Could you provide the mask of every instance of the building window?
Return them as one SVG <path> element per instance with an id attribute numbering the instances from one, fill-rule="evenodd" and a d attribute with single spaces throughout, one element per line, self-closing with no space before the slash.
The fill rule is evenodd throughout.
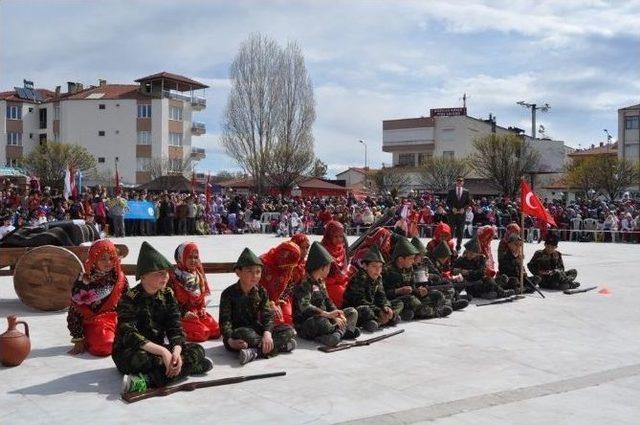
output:
<path id="1" fill-rule="evenodd" d="M 41 108 L 39 111 L 39 128 L 42 129 L 46 129 L 47 127 L 47 109 L 45 108 Z"/>
<path id="2" fill-rule="evenodd" d="M 443 158 L 448 159 L 453 159 L 454 157 L 455 152 L 453 151 L 443 151 Z"/>
<path id="3" fill-rule="evenodd" d="M 432 159 L 432 154 L 428 153 L 419 153 L 418 156 L 418 165 L 424 165 L 428 160 Z"/>
<path id="4" fill-rule="evenodd" d="M 54 107 L 54 120 L 59 120 L 60 118 L 60 107 L 61 106 L 57 105 L 55 106 Z"/>
<path id="5" fill-rule="evenodd" d="M 6 112 L 6 118 L 12 120 L 18 120 L 22 119 L 22 109 L 20 106 L 12 105 L 13 106 L 8 106 Z"/>
<path id="6" fill-rule="evenodd" d="M 148 171 L 151 159 L 149 158 L 136 158 L 136 171 L 142 172 L 147 171 Z"/>
<path id="7" fill-rule="evenodd" d="M 138 107 L 138 118 L 150 118 L 151 116 L 151 104 L 139 104 Z"/>
<path id="8" fill-rule="evenodd" d="M 181 121 L 183 118 L 183 109 L 179 107 L 171 106 L 169 109 L 169 119 L 172 120 Z"/>
<path id="9" fill-rule="evenodd" d="M 105 158 L 103 157 L 98 157 L 98 161 L 96 162 L 101 163 L 105 163 Z"/>
<path id="10" fill-rule="evenodd" d="M 151 143 L 151 132 L 149 131 L 138 131 L 137 134 L 137 144 L 140 145 L 150 145 Z"/>
<path id="11" fill-rule="evenodd" d="M 183 134 L 181 133 L 169 133 L 169 145 L 172 146 L 182 146 L 183 138 Z"/>
<path id="12" fill-rule="evenodd" d="M 628 117 L 625 117 L 625 129 L 629 130 L 630 129 L 639 129 L 640 127 L 640 116 L 632 116 Z"/>
<path id="13" fill-rule="evenodd" d="M 13 132 L 11 133 L 7 133 L 7 145 L 16 146 L 22 146 L 22 133 Z"/>
<path id="14" fill-rule="evenodd" d="M 104 104 L 99 104 L 98 107 L 100 110 L 104 110 L 106 109 L 106 105 Z"/>
<path id="15" fill-rule="evenodd" d="M 105 136 L 105 131 L 99 131 L 98 134 L 98 136 Z"/>
<path id="16" fill-rule="evenodd" d="M 414 166 L 415 164 L 415 155 L 412 153 L 408 154 L 399 154 L 398 159 L 398 165 L 401 166 Z"/>

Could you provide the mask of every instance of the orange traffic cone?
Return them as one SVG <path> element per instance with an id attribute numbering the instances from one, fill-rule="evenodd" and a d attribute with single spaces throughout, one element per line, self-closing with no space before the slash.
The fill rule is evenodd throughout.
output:
<path id="1" fill-rule="evenodd" d="M 612 295 L 612 291 L 607 287 L 604 287 L 597 292 L 601 295 L 607 296 L 611 296 Z"/>

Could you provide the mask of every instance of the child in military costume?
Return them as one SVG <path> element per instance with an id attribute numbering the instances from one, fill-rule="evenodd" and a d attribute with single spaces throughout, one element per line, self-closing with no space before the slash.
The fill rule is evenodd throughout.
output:
<path id="1" fill-rule="evenodd" d="M 234 269 L 239 279 L 236 283 L 228 287 L 222 292 L 220 304 L 219 322 L 225 347 L 230 351 L 239 352 L 239 362 L 243 365 L 260 357 L 266 358 L 284 352 L 291 352 L 296 348 L 295 331 L 289 324 L 274 325 L 275 313 L 265 288 L 259 285 L 263 267 L 262 261 L 249 249 L 245 248 L 235 264 Z"/>
<path id="2" fill-rule="evenodd" d="M 541 278 L 540 287 L 548 289 L 557 289 L 561 290 L 578 288 L 581 285 L 576 281 L 577 273 L 576 269 L 565 270 L 561 253 L 557 251 L 558 241 L 558 236 L 554 233 L 549 233 L 545 239 L 545 249 L 536 251 L 533 257 L 527 265 L 532 274 Z"/>
<path id="3" fill-rule="evenodd" d="M 205 357 L 204 349 L 198 344 L 186 343 L 180 320 L 181 316 L 178 304 L 171 289 L 166 287 L 169 277 L 168 271 L 172 266 L 166 258 L 145 241 L 142 245 L 137 262 L 136 279 L 140 279 L 140 284 L 128 291 L 122 298 L 117 308 L 118 322 L 112 357 L 119 371 L 127 375 L 123 378 L 123 393 L 134 391 L 144 391 L 149 387 L 162 387 L 175 380 L 189 375 L 206 373 L 213 367 L 212 361 Z M 165 343 L 165 336 L 169 343 Z"/>
<path id="4" fill-rule="evenodd" d="M 519 234 L 510 234 L 504 247 L 499 253 L 499 268 L 496 280 L 504 289 L 519 289 L 520 285 L 520 273 L 523 272 L 524 286 L 525 293 L 531 293 L 535 291 L 535 287 L 540 283 L 541 279 L 539 276 L 528 276 L 524 270 L 522 258 L 523 254 L 522 247 L 522 240 Z"/>
<path id="5" fill-rule="evenodd" d="M 314 242 L 311 246 L 306 264 L 306 274 L 301 283 L 295 286 L 293 290 L 294 322 L 299 335 L 306 339 L 315 340 L 327 346 L 336 346 L 343 338 L 353 339 L 359 336 L 360 331 L 356 326 L 358 314 L 354 308 L 348 307 L 341 310 L 337 309 L 327 293 L 324 281 L 330 270 L 333 259 L 326 249 L 319 242 Z"/>
<path id="6" fill-rule="evenodd" d="M 467 307 L 472 297 L 467 294 L 463 295 L 453 287 L 454 283 L 463 281 L 462 275 L 454 275 L 451 267 L 452 253 L 449 242 L 445 240 L 441 240 L 432 250 L 430 255 L 427 251 L 426 255 L 417 255 L 414 264 L 415 267 L 424 267 L 428 274 L 429 281 L 426 286 L 428 289 L 430 285 L 438 286 L 441 285 L 453 285 L 450 289 L 443 290 L 441 291 L 445 297 L 445 303 L 451 310 L 455 311 L 463 309 Z M 413 244 L 420 249 L 418 244 L 412 241 Z"/>
<path id="7" fill-rule="evenodd" d="M 475 297 L 485 298 L 490 299 L 507 297 L 515 294 L 514 290 L 506 290 L 499 286 L 494 279 L 488 276 L 486 272 L 486 257 L 482 254 L 480 243 L 476 235 L 464 244 L 465 250 L 462 256 L 459 256 L 454 263 L 454 270 L 460 273 L 464 279 L 469 285 L 466 289 L 467 293 Z"/>
<path id="8" fill-rule="evenodd" d="M 445 305 L 445 297 L 441 292 L 434 290 L 428 290 L 424 282 L 419 286 L 414 283 L 413 265 L 416 257 L 421 252 L 412 245 L 407 238 L 401 236 L 396 243 L 391 257 L 392 263 L 383 271 L 382 278 L 386 295 L 389 300 L 401 300 L 404 306 L 400 317 L 406 321 L 417 319 L 424 319 L 447 316 L 452 312 L 451 308 Z"/>
<path id="9" fill-rule="evenodd" d="M 358 315 L 358 326 L 362 326 L 369 332 L 374 332 L 381 326 L 395 326 L 400 320 L 400 314 L 403 308 L 403 303 L 399 300 L 389 301 L 386 297 L 381 275 L 385 261 L 378 247 L 373 245 L 363 259 L 364 269 L 360 270 L 350 278 L 347 288 L 344 294 L 344 306 L 356 308 Z"/>

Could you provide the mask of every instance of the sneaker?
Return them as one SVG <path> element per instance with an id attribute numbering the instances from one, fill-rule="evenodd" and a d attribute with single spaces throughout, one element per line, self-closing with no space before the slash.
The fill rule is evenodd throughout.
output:
<path id="1" fill-rule="evenodd" d="M 209 357 L 204 357 L 203 373 L 206 373 L 213 369 L 214 365 L 213 360 Z"/>
<path id="2" fill-rule="evenodd" d="M 141 374 L 128 374 L 123 376 L 122 383 L 121 392 L 123 395 L 132 392 L 143 392 L 147 390 L 149 386 L 148 378 L 144 374 L 140 373 Z"/>
<path id="3" fill-rule="evenodd" d="M 452 304 L 452 309 L 457 311 L 465 308 L 469 305 L 469 301 L 468 300 L 463 298 L 459 298 L 459 299 L 453 301 Z"/>
<path id="4" fill-rule="evenodd" d="M 445 317 L 449 315 L 453 312 L 453 309 L 449 306 L 446 305 L 438 309 L 437 314 L 438 312 L 438 317 Z"/>
<path id="5" fill-rule="evenodd" d="M 379 327 L 378 323 L 374 320 L 370 320 L 364 324 L 364 329 L 368 332 L 374 332 L 378 330 L 380 328 Z"/>
<path id="6" fill-rule="evenodd" d="M 291 352 L 297 348 L 297 341 L 294 339 L 290 339 L 292 340 L 288 341 L 281 351 L 281 352 L 286 353 Z"/>
<path id="7" fill-rule="evenodd" d="M 254 360 L 258 357 L 258 352 L 256 349 L 250 348 L 246 348 L 248 349 L 241 349 L 239 352 L 239 360 L 241 365 L 244 365 Z"/>
<path id="8" fill-rule="evenodd" d="M 327 335 L 323 335 L 315 338 L 315 341 L 329 347 L 334 347 L 341 341 L 341 337 L 340 333 L 336 332 Z"/>
<path id="9" fill-rule="evenodd" d="M 579 287 L 580 285 L 580 283 L 574 281 L 569 284 L 569 289 L 575 289 Z"/>
<path id="10" fill-rule="evenodd" d="M 361 335 L 361 331 L 360 328 L 356 327 L 352 331 L 348 330 L 345 333 L 343 337 L 343 339 L 347 339 L 352 340 L 357 338 Z"/>

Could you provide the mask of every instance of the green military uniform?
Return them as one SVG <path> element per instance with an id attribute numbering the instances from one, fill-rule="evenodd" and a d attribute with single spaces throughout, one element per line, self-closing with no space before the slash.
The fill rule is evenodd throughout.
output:
<path id="1" fill-rule="evenodd" d="M 290 351 L 290 343 L 296 336 L 295 331 L 291 326 L 284 324 L 274 326 L 274 320 L 275 314 L 265 288 L 259 285 L 254 286 L 245 294 L 242 289 L 239 281 L 224 290 L 221 295 L 219 317 L 219 323 L 225 347 L 231 351 L 236 351 L 228 343 L 229 338 L 240 339 L 246 342 L 249 348 L 257 349 L 260 356 L 267 357 L 275 355 L 279 352 L 285 352 Z M 258 265 L 262 266 L 260 259 L 246 247 L 234 267 L 236 269 L 249 266 Z M 262 334 L 266 331 L 271 332 L 274 345 L 274 349 L 266 355 L 261 352 Z"/>
<path id="2" fill-rule="evenodd" d="M 445 299 L 442 293 L 438 291 L 429 291 L 426 296 L 420 298 L 418 290 L 413 277 L 413 267 L 405 268 L 398 267 L 396 260 L 401 257 L 415 256 L 421 252 L 405 238 L 401 238 L 397 242 L 392 255 L 392 264 L 386 267 L 382 275 L 383 284 L 387 298 L 391 300 L 397 299 L 403 302 L 404 306 L 401 316 L 403 320 L 412 320 L 413 318 L 424 319 L 432 318 L 438 316 L 438 309 L 445 305 Z M 405 295 L 397 295 L 396 290 L 407 285 L 412 288 L 412 293 Z"/>
<path id="3" fill-rule="evenodd" d="M 447 263 L 443 263 L 438 260 L 444 258 L 451 259 L 451 251 L 448 244 L 442 239 L 434 250 L 433 255 L 434 260 L 428 257 L 424 257 L 422 265 L 428 273 L 429 282 L 426 286 L 434 285 L 435 286 L 452 284 L 451 288 L 441 291 L 445 299 L 445 305 L 452 310 L 460 310 L 465 308 L 469 305 L 469 300 L 461 296 L 459 291 L 453 287 L 453 283 L 449 277 L 451 270 L 451 266 Z M 472 297 L 467 295 L 469 299 Z"/>
<path id="4" fill-rule="evenodd" d="M 527 276 L 522 263 L 522 258 L 516 257 L 507 245 L 506 249 L 500 250 L 498 252 L 499 267 L 496 282 L 505 289 L 517 289 L 521 286 L 519 281 L 521 271 L 523 272 L 524 286 L 525 292 L 529 293 L 534 292 L 535 286 L 539 284 L 541 280 L 539 276 Z M 512 234 L 509 238 L 510 243 L 521 241 L 520 235 Z"/>
<path id="5" fill-rule="evenodd" d="M 486 275 L 486 257 L 480 253 L 480 244 L 476 235 L 465 244 L 465 252 L 469 251 L 476 254 L 472 259 L 463 254 L 454 261 L 454 270 L 459 270 L 468 284 L 466 291 L 474 297 L 489 298 L 504 297 L 511 294 L 498 285 L 494 279 Z"/>
<path id="6" fill-rule="evenodd" d="M 577 288 L 581 285 L 575 281 L 578 272 L 574 269 L 565 270 L 562 258 L 562 254 L 557 250 L 550 254 L 544 250 L 537 250 L 528 264 L 528 267 L 532 274 L 541 278 L 540 287 L 548 289 L 557 289 L 561 290 Z M 545 245 L 557 246 L 558 240 L 556 234 L 550 234 L 545 241 Z"/>
<path id="7" fill-rule="evenodd" d="M 144 350 L 142 346 L 149 342 L 164 346 L 170 351 L 178 344 L 182 347 L 183 366 L 180 375 L 174 379 L 194 374 L 202 373 L 209 369 L 205 361 L 205 351 L 199 344 L 186 343 L 181 325 L 179 307 L 171 289 L 165 288 L 152 295 L 147 293 L 141 283 L 127 292 L 121 299 L 117 308 L 118 322 L 112 353 L 112 357 L 118 369 L 125 374 L 146 374 L 154 386 L 164 386 L 172 380 L 165 375 L 165 367 L 161 358 Z M 136 277 L 139 278 L 150 272 L 167 269 L 173 266 L 146 242 L 143 242 L 138 260 Z M 165 336 L 169 343 L 165 345 Z"/>

